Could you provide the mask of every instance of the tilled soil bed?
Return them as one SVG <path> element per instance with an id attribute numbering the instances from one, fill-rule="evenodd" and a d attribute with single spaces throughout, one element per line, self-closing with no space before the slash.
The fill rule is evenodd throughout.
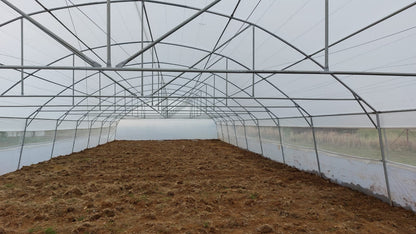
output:
<path id="1" fill-rule="evenodd" d="M 0 233 L 120 233 L 273 233 L 327 232 L 342 233 L 346 232 L 365 233 L 416 233 L 416 214 L 397 207 L 392 207 L 377 199 L 332 183 L 315 175 L 299 171 L 252 153 L 216 140 L 176 140 L 174 141 L 117 141 L 67 156 L 63 156 L 4 175 L 0 177 Z"/>

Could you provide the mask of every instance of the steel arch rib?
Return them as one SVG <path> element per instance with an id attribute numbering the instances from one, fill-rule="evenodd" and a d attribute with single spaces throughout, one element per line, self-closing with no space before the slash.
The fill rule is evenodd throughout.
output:
<path id="1" fill-rule="evenodd" d="M 183 47 L 190 49 L 202 51 L 208 53 L 209 51 L 199 48 L 183 45 L 171 43 L 162 43 L 165 44 L 176 46 Z M 246 67 L 241 63 L 234 59 L 223 55 L 218 53 L 214 53 L 217 55 L 229 59 L 237 64 L 244 67 L 248 69 L 247 67 Z M 71 54 L 68 55 L 63 57 L 51 63 L 47 65 L 51 65 L 54 63 L 61 61 L 61 60 L 71 56 Z M 139 42 L 127 42 L 123 43 L 119 43 L 116 45 L 135 43 L 141 43 Z M 95 47 L 92 49 L 97 49 L 105 47 L 105 45 L 101 46 Z M 37 72 L 41 70 L 39 68 L 39 70 L 32 72 L 31 75 L 33 75 Z M 19 84 L 20 82 L 19 80 L 13 87 Z M 69 86 L 66 88 L 72 87 L 72 86 L 73 85 Z M 258 103 L 262 106 L 263 106 L 260 102 Z M 25 79 L 29 77 L 30 75 L 26 77 L 25 78 Z M 232 84 L 236 86 L 236 85 L 232 83 Z M 82 81 L 83 79 L 79 80 Z M 58 93 L 57 98 L 59 95 Z M 178 64 L 175 65 L 178 66 Z M 257 99 L 256 101 L 258 102 Z M 85 51 L 87 51 L 86 49 Z M 125 90 L 127 90 L 126 88 Z"/>
<path id="2" fill-rule="evenodd" d="M 373 108 L 363 99 L 351 89 L 336 77 L 333 76 L 335 75 L 332 75 L 337 81 L 350 91 L 353 95 L 353 96 L 357 97 L 357 100 L 360 104 L 360 100 L 361 100 L 369 107 L 374 111 L 377 111 Z M 185 6 L 177 4 L 169 4 L 157 1 L 147 1 L 150 2 L 162 4 L 173 5 L 180 7 L 185 7 Z M 105 2 L 98 2 L 89 4 L 87 5 L 97 4 L 101 4 Z M 213 12 L 207 11 L 210 13 L 220 15 L 220 14 Z M 65 9 L 69 7 L 61 7 L 61 9 Z M 315 62 L 318 66 L 321 64 Z M 119 1 L 122 2 L 130 2 L 128 1 Z M 221 16 L 227 17 L 229 17 L 225 15 L 223 15 Z M 235 20 L 241 21 L 243 20 L 236 19 Z M 257 25 L 253 25 L 258 28 L 259 28 Z M 244 22 L 250 24 L 252 23 L 246 22 Z M 74 6 L 72 7 L 76 7 L 78 6 Z M 301 52 L 301 53 L 303 52 L 299 51 L 297 52 Z M 262 31 L 263 29 L 260 28 Z M 307 56 L 306 54 L 303 55 Z M 86 5 L 88 4 L 83 4 Z M 189 8 L 188 6 L 187 8 Z M 192 9 L 191 7 L 190 9 Z"/>
<path id="3" fill-rule="evenodd" d="M 89 112 L 86 113 L 82 116 L 84 117 L 82 117 L 77 121 L 82 121 L 88 114 Z M 61 117 L 63 117 L 68 115 L 70 110 L 69 110 L 64 114 L 65 115 Z M 252 116 L 250 112 L 247 110 L 247 114 L 251 116 Z M 224 93 L 220 90 L 216 90 L 219 92 L 224 94 L 226 93 Z M 224 106 L 230 109 L 230 111 L 233 111 L 232 108 L 230 108 L 226 106 Z M 242 108 L 246 109 L 243 105 L 242 107 L 240 103 L 241 108 Z M 96 105 L 94 108 L 99 106 L 100 105 Z M 142 102 L 145 104 L 147 104 L 144 101 Z M 122 108 L 122 105 L 120 105 L 120 108 Z M 122 92 L 124 91 L 120 91 L 118 92 Z M 237 103 L 239 104 L 238 101 Z M 208 83 L 207 85 L 209 85 Z M 108 108 L 110 108 L 109 106 Z M 90 111 L 92 111 L 91 109 Z"/>

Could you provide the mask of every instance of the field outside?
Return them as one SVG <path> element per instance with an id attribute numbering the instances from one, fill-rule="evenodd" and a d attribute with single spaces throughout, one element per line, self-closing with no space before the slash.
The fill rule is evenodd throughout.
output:
<path id="1" fill-rule="evenodd" d="M 315 131 L 318 149 L 348 155 L 362 157 L 372 159 L 381 159 L 381 152 L 379 144 L 379 140 L 378 131 L 375 129 L 369 129 L 347 128 L 343 129 L 339 128 L 316 128 Z M 392 161 L 416 166 L 416 129 L 383 129 L 383 140 L 384 140 L 386 156 L 388 160 Z M 282 130 L 284 143 L 298 146 L 309 147 L 313 146 L 313 137 L 311 129 L 306 128 L 284 127 Z"/>
<path id="2" fill-rule="evenodd" d="M 46 131 L 27 131 L 25 139 L 25 145 L 33 144 L 52 143 L 54 136 L 54 131 L 50 130 Z M 19 146 L 22 144 L 23 132 L 21 131 L 14 132 L 0 132 L 0 148 L 9 148 Z M 69 139 L 73 139 L 75 132 L 75 130 L 58 130 L 56 137 L 56 140 Z M 77 137 L 84 136 L 88 136 L 89 130 L 87 129 L 77 129 Z M 101 131 L 98 127 L 97 129 L 91 129 L 91 134 L 93 134 L 93 131 Z"/>

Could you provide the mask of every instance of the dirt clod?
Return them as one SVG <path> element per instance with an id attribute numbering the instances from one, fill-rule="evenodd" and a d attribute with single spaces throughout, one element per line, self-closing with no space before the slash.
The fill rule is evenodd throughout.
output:
<path id="1" fill-rule="evenodd" d="M 256 230 L 260 233 L 270 233 L 274 232 L 274 230 L 272 226 L 268 224 L 264 224 L 266 225 L 263 225 L 257 228 Z"/>
<path id="2" fill-rule="evenodd" d="M 101 218 L 101 215 L 99 214 L 96 214 L 92 215 L 89 219 L 89 221 L 93 221 L 97 220 Z"/>
<path id="3" fill-rule="evenodd" d="M 110 217 L 114 217 L 115 216 L 115 212 L 113 210 L 109 209 L 106 209 L 102 212 L 106 215 L 104 216 Z"/>
<path id="4" fill-rule="evenodd" d="M 83 195 L 83 194 L 79 188 L 73 188 L 69 190 L 64 193 L 64 196 L 79 196 Z"/>

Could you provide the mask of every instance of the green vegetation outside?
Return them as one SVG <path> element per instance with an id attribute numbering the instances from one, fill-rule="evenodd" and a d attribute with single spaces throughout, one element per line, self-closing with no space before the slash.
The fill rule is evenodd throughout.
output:
<path id="1" fill-rule="evenodd" d="M 340 154 L 361 157 L 371 159 L 381 160 L 381 151 L 379 143 L 379 137 L 377 129 L 351 128 L 316 128 L 315 131 L 318 149 L 332 152 Z M 416 129 L 383 129 L 383 139 L 385 146 L 385 152 L 388 160 L 400 163 L 416 166 Z M 313 148 L 313 136 L 311 128 L 297 127 L 281 127 L 283 144 L 304 147 Z M 261 133 L 263 138 L 275 141 L 279 141 L 279 133 L 277 127 L 261 127 Z"/>

